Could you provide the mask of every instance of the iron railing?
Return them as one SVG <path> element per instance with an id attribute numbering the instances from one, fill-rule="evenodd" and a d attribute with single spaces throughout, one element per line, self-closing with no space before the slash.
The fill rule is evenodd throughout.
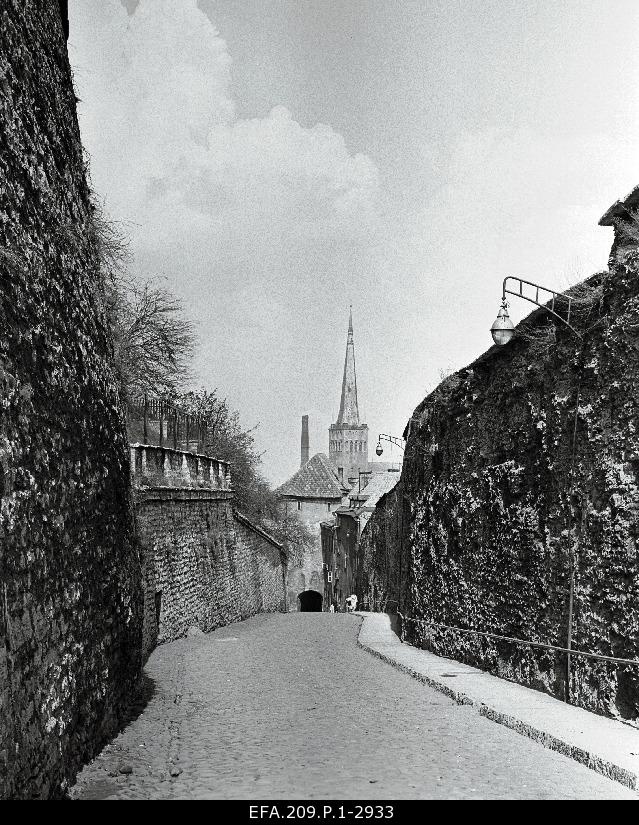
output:
<path id="1" fill-rule="evenodd" d="M 135 440 L 141 438 L 144 444 L 170 447 L 201 453 L 205 451 L 208 427 L 207 417 L 187 412 L 179 406 L 169 401 L 144 395 L 130 400 L 127 406 L 127 421 L 130 439 Z"/>
<path id="2" fill-rule="evenodd" d="M 583 651 L 540 642 L 536 642 L 467 628 L 463 628 L 406 616 L 398 612 L 402 621 L 411 622 L 461 633 L 471 634 L 504 641 L 514 644 L 556 651 L 577 656 L 614 663 L 622 665 L 639 666 L 639 660 L 634 660 Z"/>

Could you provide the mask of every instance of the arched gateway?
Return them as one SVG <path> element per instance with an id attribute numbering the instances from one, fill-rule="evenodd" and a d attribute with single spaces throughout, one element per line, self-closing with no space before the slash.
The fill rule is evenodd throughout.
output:
<path id="1" fill-rule="evenodd" d="M 307 590 L 300 593 L 298 597 L 300 604 L 300 612 L 322 612 L 322 596 L 319 592 L 312 590 Z"/>

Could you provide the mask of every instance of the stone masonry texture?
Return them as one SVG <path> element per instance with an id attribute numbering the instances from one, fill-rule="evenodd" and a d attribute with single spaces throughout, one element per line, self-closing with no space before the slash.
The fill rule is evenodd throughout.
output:
<path id="1" fill-rule="evenodd" d="M 147 473 L 143 475 L 136 460 L 132 464 L 134 480 L 138 535 L 144 559 L 144 615 L 143 648 L 145 659 L 157 645 L 186 635 L 191 627 L 205 632 L 259 613 L 286 611 L 286 556 L 280 545 L 233 508 L 233 494 L 226 475 L 214 472 L 219 463 L 210 458 L 157 447 L 132 447 L 133 452 L 142 452 Z M 189 482 L 186 471 L 180 480 L 181 486 L 176 486 L 174 465 L 186 465 L 199 462 L 200 473 L 193 472 Z M 150 465 L 155 468 L 154 474 L 147 471 Z M 146 486 L 150 479 L 155 486 Z"/>
<path id="2" fill-rule="evenodd" d="M 434 627 L 429 622 L 565 647 L 568 636 L 571 555 L 575 572 L 572 647 L 578 650 L 633 660 L 639 659 L 639 561 L 637 547 L 639 481 L 639 254 L 633 249 L 611 260 L 611 269 L 579 285 L 573 319 L 582 340 L 559 323 L 554 333 L 544 309 L 533 312 L 521 334 L 503 349 L 494 347 L 470 366 L 449 377 L 417 407 L 410 421 L 401 485 L 380 503 L 361 540 L 364 570 L 358 587 L 376 610 L 398 600 L 403 615 L 423 622 L 404 621 L 405 637 L 414 644 L 563 698 L 566 692 L 566 654 Z M 570 701 L 591 711 L 636 722 L 639 712 L 639 668 L 572 656 Z"/>
<path id="3" fill-rule="evenodd" d="M 141 667 L 141 564 L 133 537 L 133 519 L 125 429 L 111 364 L 112 351 L 103 312 L 94 218 L 76 116 L 76 105 L 58 0 L 4 0 L 0 7 L 0 580 L 0 797 L 60 797 L 68 780 L 119 727 L 125 700 L 137 684 Z"/>

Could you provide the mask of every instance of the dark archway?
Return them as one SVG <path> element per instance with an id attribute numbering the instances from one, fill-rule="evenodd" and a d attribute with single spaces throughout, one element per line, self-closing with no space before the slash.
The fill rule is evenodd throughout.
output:
<path id="1" fill-rule="evenodd" d="M 322 603 L 323 597 L 319 592 L 312 590 L 308 590 L 299 594 L 298 598 L 300 602 L 300 612 L 322 612 Z"/>

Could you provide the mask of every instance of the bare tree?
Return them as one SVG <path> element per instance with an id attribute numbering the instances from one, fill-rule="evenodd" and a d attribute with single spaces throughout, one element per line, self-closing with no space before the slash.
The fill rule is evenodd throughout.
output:
<path id="1" fill-rule="evenodd" d="M 159 396 L 173 395 L 190 376 L 189 363 L 192 357 L 195 341 L 191 322 L 184 316 L 181 302 L 166 289 L 147 282 L 139 286 L 133 282 L 123 289 L 121 280 L 115 287 L 112 303 L 112 323 L 116 362 L 125 396 L 148 394 Z"/>
<path id="2" fill-rule="evenodd" d="M 163 396 L 174 395 L 190 377 L 189 363 L 193 354 L 195 339 L 192 323 L 185 317 L 181 302 L 170 291 L 153 280 L 138 283 L 129 273 L 131 261 L 125 237 L 118 225 L 106 218 L 100 206 L 94 203 L 92 226 L 99 264 L 99 286 L 105 310 L 112 332 L 116 367 L 125 399 L 144 394 Z"/>

